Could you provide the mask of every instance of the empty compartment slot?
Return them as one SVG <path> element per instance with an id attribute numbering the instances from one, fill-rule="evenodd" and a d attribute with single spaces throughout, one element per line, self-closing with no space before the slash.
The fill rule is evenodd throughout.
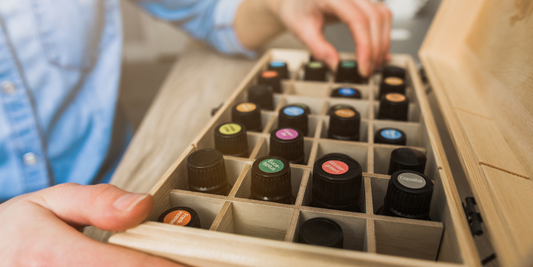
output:
<path id="1" fill-rule="evenodd" d="M 368 130 L 368 125 L 369 121 L 366 119 L 362 119 L 360 123 L 360 129 L 359 134 L 360 132 L 360 138 L 358 142 L 366 143 L 369 141 Z M 329 124 L 330 118 L 329 116 L 325 116 L 321 121 L 322 122 L 322 126 L 321 131 L 319 137 L 322 139 L 328 139 L 328 135 Z M 356 142 L 354 141 L 347 141 L 350 142 Z M 335 140 L 333 139 L 329 139 L 330 140 Z"/>
<path id="2" fill-rule="evenodd" d="M 352 88 L 356 89 L 361 92 L 362 97 L 361 100 L 369 100 L 370 96 L 374 94 L 369 86 L 363 85 L 359 85 L 339 83 L 335 83 L 331 88 L 328 93 L 327 97 L 331 97 L 331 94 L 335 89 L 347 87 L 345 88 Z M 346 99 L 348 98 L 337 97 L 332 98 L 335 99 Z"/>
<path id="3" fill-rule="evenodd" d="M 295 81 L 292 85 L 291 90 L 287 91 L 286 93 L 290 95 L 306 96 L 311 97 L 319 97 L 321 98 L 330 96 L 329 95 L 329 85 L 326 83 L 309 82 L 303 81 Z M 320 112 L 320 110 L 317 111 Z"/>
<path id="4" fill-rule="evenodd" d="M 363 172 L 367 172 L 368 168 L 368 151 L 369 147 L 365 144 L 355 142 L 351 142 L 331 140 L 320 140 L 318 144 L 317 154 L 315 159 L 317 160 L 323 156 L 327 154 L 334 153 L 341 153 L 349 156 L 357 161 L 362 166 Z"/>
<path id="5" fill-rule="evenodd" d="M 371 212 L 375 214 L 378 210 L 378 209 L 382 207 L 384 203 L 384 199 L 387 191 L 389 180 L 388 178 L 381 178 L 371 177 L 370 179 L 371 183 L 372 199 L 372 205 L 373 211 L 368 211 L 369 213 Z"/>
<path id="6" fill-rule="evenodd" d="M 395 128 L 400 130 L 404 132 L 406 137 L 406 146 L 420 147 L 424 147 L 421 133 L 422 129 L 420 124 L 416 123 L 410 123 L 395 121 L 378 120 L 373 122 L 374 128 L 374 132 L 371 138 L 374 139 L 375 134 L 380 130 L 386 128 Z"/>
<path id="7" fill-rule="evenodd" d="M 282 241 L 284 240 L 293 212 L 293 208 L 288 208 L 276 206 L 265 205 L 254 203 L 236 202 L 232 202 L 228 209 L 223 216 L 216 230 L 216 231 L 256 237 Z"/>
<path id="8" fill-rule="evenodd" d="M 315 218 L 326 218 L 331 220 L 335 222 L 342 228 L 343 236 L 343 249 L 359 251 L 367 251 L 366 247 L 366 225 L 367 223 L 365 218 L 356 217 L 349 215 L 343 215 L 319 212 L 313 211 L 301 210 L 299 216 L 297 225 L 294 237 L 292 242 L 298 242 L 300 226 L 306 221 Z"/>
<path id="9" fill-rule="evenodd" d="M 390 160 L 392 151 L 399 148 L 405 148 L 401 146 L 377 145 L 374 148 L 374 173 L 388 175 Z M 425 174 L 431 179 L 435 179 L 434 178 L 435 173 L 430 173 L 430 171 L 434 172 L 435 170 L 432 168 L 428 168 L 435 159 L 428 157 L 425 149 L 420 147 L 409 147 L 412 149 L 417 150 L 425 154 L 427 158 L 425 170 Z"/>
<path id="10" fill-rule="evenodd" d="M 313 172 L 311 171 L 307 184 L 304 188 L 305 188 L 305 192 L 300 192 L 304 194 L 302 204 L 304 206 L 308 206 L 312 207 L 313 193 Z M 360 209 L 360 213 L 370 213 L 373 211 L 367 211 L 366 208 L 366 189 L 365 191 L 366 184 L 365 186 L 366 180 L 364 175 L 362 178 L 361 185 L 361 189 L 359 193 L 358 205 Z"/>
<path id="11" fill-rule="evenodd" d="M 375 236 L 377 253 L 382 254 L 405 257 L 429 260 L 435 261 L 437 256 L 443 232 L 443 223 L 422 221 L 392 221 L 375 219 Z"/>
<path id="12" fill-rule="evenodd" d="M 213 198 L 206 195 L 199 195 L 193 194 L 183 193 L 177 190 L 172 190 L 169 195 L 172 208 L 179 207 L 186 207 L 191 208 L 196 211 L 200 219 L 201 229 L 209 229 L 214 221 L 216 217 L 221 210 L 225 202 L 225 200 L 217 198 Z"/>
<path id="13" fill-rule="evenodd" d="M 408 122 L 420 122 L 421 118 L 419 105 L 418 104 L 414 104 L 410 99 L 408 114 Z M 377 121 L 378 119 L 379 107 L 380 103 L 378 100 L 374 105 L 374 117 Z M 402 122 L 403 121 L 385 120 L 381 120 L 384 121 Z"/>
<path id="14" fill-rule="evenodd" d="M 276 113 L 271 111 L 261 111 L 261 126 L 263 131 L 262 132 L 268 131 L 271 129 L 272 121 L 276 119 L 277 117 Z"/>
<path id="15" fill-rule="evenodd" d="M 247 161 L 242 160 L 238 160 L 238 158 L 224 156 L 224 159 L 227 177 L 228 182 L 231 187 L 233 187 L 247 164 Z M 180 183 L 180 186 L 175 189 L 186 190 L 190 190 L 187 182 L 183 183 Z M 188 179 L 186 170 L 178 179 L 183 179 L 181 180 L 187 181 Z M 186 165 L 186 158 L 184 162 Z"/>
<path id="16" fill-rule="evenodd" d="M 291 181 L 292 193 L 295 200 L 298 195 L 300 187 L 304 174 L 306 170 L 302 168 L 295 167 L 291 167 Z M 235 196 L 239 198 L 250 199 L 251 195 L 251 183 L 252 179 L 251 175 L 252 169 L 251 171 L 251 167 L 247 172 L 242 182 L 239 187 Z"/>
<path id="17" fill-rule="evenodd" d="M 323 113 L 323 114 L 328 115 L 331 108 L 332 107 L 339 104 L 346 105 L 350 106 L 356 110 L 360 113 L 362 119 L 368 119 L 369 117 L 369 101 L 361 100 L 352 100 L 344 98 L 330 98 L 329 100 L 328 98 L 326 109 Z"/>

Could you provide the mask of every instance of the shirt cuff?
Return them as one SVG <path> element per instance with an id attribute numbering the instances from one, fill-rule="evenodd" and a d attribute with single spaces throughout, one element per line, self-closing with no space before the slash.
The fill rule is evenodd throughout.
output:
<path id="1" fill-rule="evenodd" d="M 214 23 L 213 36 L 215 40 L 213 40 L 214 44 L 221 52 L 229 54 L 241 54 L 251 58 L 256 57 L 256 52 L 246 49 L 240 42 L 233 27 L 233 22 L 238 8 L 244 0 L 219 0 L 214 12 Z"/>

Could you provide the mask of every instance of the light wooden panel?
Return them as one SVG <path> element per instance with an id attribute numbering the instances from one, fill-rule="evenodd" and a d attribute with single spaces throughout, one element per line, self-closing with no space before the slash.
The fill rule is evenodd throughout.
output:
<path id="1" fill-rule="evenodd" d="M 513 266 L 528 254 L 533 245 L 524 240 L 533 240 L 533 229 L 524 226 L 532 221 L 522 214 L 508 212 L 509 199 L 522 199 L 526 203 L 521 209 L 530 209 L 529 198 L 533 193 L 529 180 L 533 175 L 533 112 L 533 62 L 533 46 L 533 21 L 531 15 L 532 5 L 530 1 L 503 1 L 481 0 L 471 1 L 445 0 L 419 54 L 436 94 L 441 110 L 469 182 L 471 186 L 496 251 L 499 263 L 505 266 Z"/>

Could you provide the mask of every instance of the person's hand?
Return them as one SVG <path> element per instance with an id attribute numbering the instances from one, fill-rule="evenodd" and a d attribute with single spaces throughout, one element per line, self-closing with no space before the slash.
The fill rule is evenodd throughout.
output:
<path id="1" fill-rule="evenodd" d="M 324 39 L 322 31 L 327 15 L 332 15 L 338 18 L 348 26 L 356 44 L 356 52 L 361 75 L 367 76 L 389 59 L 390 34 L 391 26 L 391 13 L 383 3 L 373 3 L 368 0 L 275 0 L 270 2 L 270 8 L 286 26 L 292 32 L 307 45 L 316 59 L 326 62 L 330 68 L 335 69 L 339 59 L 338 55 L 334 47 Z"/>
<path id="2" fill-rule="evenodd" d="M 130 267 L 145 266 L 175 267 L 180 266 L 159 258 L 117 246 L 100 243 L 85 236 L 80 231 L 84 226 L 91 225 L 107 231 L 121 231 L 141 223 L 150 213 L 154 204 L 153 198 L 149 195 L 137 194 L 131 194 L 111 185 L 82 186 L 75 184 L 64 184 L 14 198 L 0 205 L 0 266 L 126 266 Z"/>

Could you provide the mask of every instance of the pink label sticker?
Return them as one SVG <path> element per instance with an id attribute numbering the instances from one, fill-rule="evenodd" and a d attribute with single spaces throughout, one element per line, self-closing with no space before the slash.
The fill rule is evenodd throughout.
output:
<path id="1" fill-rule="evenodd" d="M 286 129 L 281 129 L 276 132 L 276 136 L 281 139 L 284 140 L 290 140 L 294 139 L 298 137 L 298 132 L 292 129 L 290 129 L 284 128 Z"/>
<path id="2" fill-rule="evenodd" d="M 346 173 L 349 169 L 349 168 L 347 164 L 343 162 L 335 160 L 331 160 L 324 163 L 323 162 L 322 168 L 324 171 L 330 174 L 339 175 Z"/>

